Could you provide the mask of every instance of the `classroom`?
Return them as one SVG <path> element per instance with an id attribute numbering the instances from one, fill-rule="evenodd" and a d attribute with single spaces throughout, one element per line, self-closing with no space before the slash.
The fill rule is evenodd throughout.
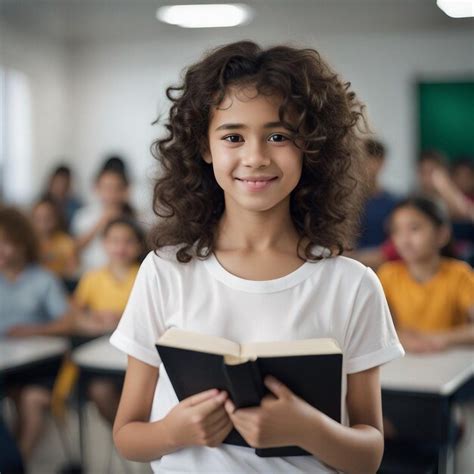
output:
<path id="1" fill-rule="evenodd" d="M 0 474 L 291 473 L 474 474 L 474 0 L 247 0 L 223 3 L 217 0 L 0 0 Z"/>

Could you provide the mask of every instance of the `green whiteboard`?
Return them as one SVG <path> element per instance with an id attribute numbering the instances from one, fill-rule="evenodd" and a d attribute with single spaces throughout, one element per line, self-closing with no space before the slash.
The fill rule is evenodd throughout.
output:
<path id="1" fill-rule="evenodd" d="M 474 159 L 474 81 L 463 81 L 450 82 L 418 82 L 419 143 L 419 152 L 428 149 L 435 149 L 445 153 L 450 161 L 460 156 L 468 156 Z"/>

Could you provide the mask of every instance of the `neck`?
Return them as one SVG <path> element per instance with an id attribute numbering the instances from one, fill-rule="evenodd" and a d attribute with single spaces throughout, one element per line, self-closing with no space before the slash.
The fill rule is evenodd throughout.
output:
<path id="1" fill-rule="evenodd" d="M 126 263 L 120 262 L 115 262 L 111 261 L 113 262 L 109 262 L 108 267 L 109 271 L 113 274 L 113 276 L 119 280 L 126 278 L 130 269 L 131 265 Z"/>
<path id="2" fill-rule="evenodd" d="M 12 265 L 11 265 L 5 268 L 2 272 L 7 280 L 11 281 L 15 281 L 24 269 L 26 265 L 25 263 L 20 263 Z"/>
<path id="3" fill-rule="evenodd" d="M 438 254 L 425 259 L 410 263 L 407 263 L 408 268 L 410 273 L 417 281 L 422 282 L 429 280 L 437 271 L 439 267 L 441 260 L 441 256 Z"/>
<path id="4" fill-rule="evenodd" d="M 295 251 L 299 238 L 291 218 L 289 210 L 289 199 L 279 204 L 277 208 L 266 211 L 253 211 L 243 210 L 234 206 L 227 206 L 219 223 L 216 247 L 219 250 L 233 250 L 256 251 L 276 250 L 277 249 Z"/>

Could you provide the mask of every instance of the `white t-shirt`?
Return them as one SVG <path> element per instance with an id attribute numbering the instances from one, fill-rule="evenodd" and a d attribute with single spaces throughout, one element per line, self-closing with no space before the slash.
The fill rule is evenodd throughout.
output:
<path id="1" fill-rule="evenodd" d="M 346 398 L 347 386 L 346 375 L 378 366 L 403 355 L 404 351 L 397 337 L 381 284 L 374 272 L 357 261 L 341 256 L 325 258 L 315 263 L 307 262 L 291 273 L 281 278 L 265 281 L 251 281 L 235 276 L 222 267 L 213 253 L 207 260 L 194 259 L 189 263 L 180 263 L 175 259 L 174 248 L 170 247 L 160 251 L 158 256 L 151 252 L 142 263 L 124 313 L 116 330 L 111 337 L 111 343 L 128 354 L 159 369 L 159 380 L 155 391 L 150 421 L 160 420 L 177 404 L 178 400 L 154 345 L 159 337 L 171 326 L 243 342 L 270 341 L 327 337 L 336 339 L 343 350 L 343 379 L 341 405 L 343 424 L 348 425 Z M 338 472 L 311 456 L 259 458 L 251 448 L 223 444 L 218 447 L 192 447 L 179 450 L 151 463 L 154 472 L 165 473 L 201 472 L 206 473 L 331 473 Z"/>
<path id="2" fill-rule="evenodd" d="M 101 235 L 96 234 L 88 244 L 81 252 L 80 259 L 81 264 L 80 273 L 82 274 L 90 270 L 103 266 L 107 263 L 107 256 L 104 249 Z M 72 232 L 75 237 L 79 237 L 89 232 L 92 228 L 96 226 L 103 214 L 103 209 L 101 205 L 97 203 L 79 209 L 73 219 L 71 226 Z"/>

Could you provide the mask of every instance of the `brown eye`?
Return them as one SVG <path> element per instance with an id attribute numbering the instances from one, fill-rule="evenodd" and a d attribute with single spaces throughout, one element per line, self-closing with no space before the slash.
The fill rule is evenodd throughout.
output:
<path id="1" fill-rule="evenodd" d="M 269 141 L 276 142 L 283 142 L 287 140 L 288 140 L 288 138 L 281 134 L 273 134 L 269 137 Z"/>
<path id="2" fill-rule="evenodd" d="M 225 137 L 222 139 L 232 143 L 237 143 L 244 140 L 240 139 L 243 138 L 239 135 L 229 135 Z"/>

